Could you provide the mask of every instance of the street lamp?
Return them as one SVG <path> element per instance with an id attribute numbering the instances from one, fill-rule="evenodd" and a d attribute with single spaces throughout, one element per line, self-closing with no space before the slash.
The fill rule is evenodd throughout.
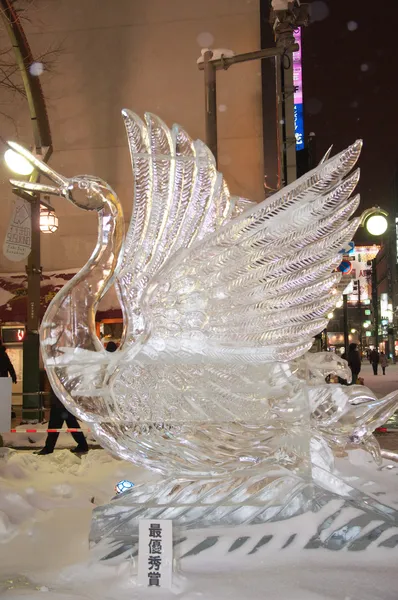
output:
<path id="1" fill-rule="evenodd" d="M 23 413 L 28 418 L 32 419 L 35 412 L 38 417 L 41 417 L 40 384 L 40 373 L 39 369 L 40 359 L 39 336 L 38 332 L 40 311 L 40 281 L 41 277 L 40 254 L 40 196 L 32 193 L 31 206 L 31 222 L 32 226 L 31 243 L 31 251 L 28 257 L 26 269 L 27 273 L 28 300 L 27 323 L 26 333 L 23 343 Z M 32 72 L 31 67 L 35 62 L 20 20 L 15 8 L 13 0 L 0 0 L 0 17 L 14 53 L 25 91 L 32 130 L 34 147 L 41 160 L 46 163 L 52 154 L 52 137 L 44 97 L 41 86 L 40 77 L 35 76 Z M 39 176 L 37 170 L 33 170 L 30 176 L 30 181 L 37 181 Z"/>
<path id="2" fill-rule="evenodd" d="M 377 206 L 369 209 L 364 212 L 361 217 L 361 223 L 363 227 L 367 230 L 370 235 L 375 236 L 381 236 L 387 231 L 388 227 L 388 213 L 382 209 Z"/>
<path id="3" fill-rule="evenodd" d="M 383 215 L 379 214 L 375 214 L 369 218 L 366 224 L 366 228 L 368 232 L 372 235 L 377 236 L 382 235 L 386 232 L 388 225 L 387 218 Z"/>
<path id="4" fill-rule="evenodd" d="M 389 247 L 391 240 L 388 235 L 389 222 L 388 217 L 388 212 L 376 206 L 365 211 L 361 216 L 361 224 L 367 231 L 371 235 L 375 237 L 379 237 L 386 233 L 387 239 L 387 260 L 389 264 L 389 255 L 390 251 Z M 379 320 L 378 297 L 377 264 L 377 256 L 372 261 L 372 301 L 374 314 L 375 344 L 376 348 L 378 348 L 379 342 Z"/>
<path id="5" fill-rule="evenodd" d="M 41 299 L 40 292 L 41 273 L 40 258 L 40 233 L 54 233 L 58 228 L 58 219 L 51 205 L 46 202 L 46 195 L 42 201 L 39 195 L 21 190 L 15 190 L 13 192 L 31 205 L 31 249 L 28 259 L 28 264 L 26 269 L 28 278 L 27 285 L 28 291 L 27 332 L 23 342 L 23 409 L 22 416 L 24 420 L 42 419 L 42 406 L 40 398 L 39 349 L 38 326 L 39 328 Z M 37 181 L 37 172 L 31 162 L 10 147 L 4 154 L 5 163 L 10 170 L 19 175 L 28 176 L 30 181 Z"/>
<path id="6" fill-rule="evenodd" d="M 19 175 L 26 176 L 31 175 L 34 169 L 33 165 L 25 158 L 13 150 L 14 149 L 9 148 L 4 155 L 4 159 L 7 166 L 11 171 Z"/>
<path id="7" fill-rule="evenodd" d="M 34 167 L 27 159 L 10 148 L 4 153 L 4 159 L 7 166 L 11 171 L 19 175 L 26 176 L 30 175 L 34 172 Z M 57 231 L 59 222 L 55 212 L 51 205 L 41 200 L 40 205 L 40 210 L 39 225 L 41 233 L 53 233 Z M 24 194 L 23 198 L 29 201 L 29 194 Z M 49 197 L 45 196 L 46 201 Z M 32 195 L 32 201 L 35 199 Z"/>

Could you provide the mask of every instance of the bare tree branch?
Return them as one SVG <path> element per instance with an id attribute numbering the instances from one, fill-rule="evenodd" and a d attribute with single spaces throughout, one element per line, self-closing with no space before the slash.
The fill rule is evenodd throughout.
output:
<path id="1" fill-rule="evenodd" d="M 4 92 L 3 97 L 7 95 L 7 100 L 1 103 L 0 117 L 4 117 L 8 120 L 14 121 L 6 111 L 6 105 L 11 105 L 16 95 L 26 98 L 26 91 L 21 77 L 20 70 L 15 57 L 13 49 L 7 34 L 1 38 L 2 47 L 0 47 L 0 93 Z M 62 49 L 61 45 L 51 45 L 43 52 L 35 57 L 34 63 L 38 63 L 38 76 L 43 72 L 49 73 L 53 72 L 57 59 Z M 18 19 L 31 23 L 34 19 L 35 0 L 11 0 L 18 15 Z M 0 28 L 3 28 L 1 18 L 0 20 Z"/>

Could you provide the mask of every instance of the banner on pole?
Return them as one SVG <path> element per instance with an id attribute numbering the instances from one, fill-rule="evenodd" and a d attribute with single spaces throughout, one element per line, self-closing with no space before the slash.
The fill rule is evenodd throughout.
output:
<path id="1" fill-rule="evenodd" d="M 14 201 L 13 211 L 6 235 L 3 246 L 3 253 L 6 258 L 11 261 L 18 262 L 26 259 L 31 250 L 31 206 L 29 202 L 21 198 L 17 197 Z"/>

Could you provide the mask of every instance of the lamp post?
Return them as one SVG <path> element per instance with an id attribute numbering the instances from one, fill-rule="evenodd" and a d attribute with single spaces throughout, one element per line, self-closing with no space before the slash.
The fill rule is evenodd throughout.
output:
<path id="1" fill-rule="evenodd" d="M 41 200 L 38 195 L 15 189 L 12 192 L 31 204 L 31 248 L 26 269 L 28 278 L 27 286 L 28 290 L 28 300 L 26 330 L 26 334 L 23 340 L 23 381 L 22 420 L 40 420 L 43 416 L 40 394 L 39 343 L 40 303 L 41 298 L 40 293 L 41 270 L 40 261 L 40 232 L 47 233 L 55 232 L 58 227 L 58 220 L 52 207 L 45 200 Z M 15 157 L 19 155 L 10 149 L 5 152 L 4 158 L 8 168 L 18 175 L 30 175 L 32 180 L 33 169 L 28 161 L 21 156 L 19 161 Z"/>
<path id="2" fill-rule="evenodd" d="M 28 259 L 26 268 L 28 279 L 28 304 L 26 333 L 23 343 L 23 411 L 22 416 L 24 420 L 36 420 L 42 417 L 40 394 L 39 344 L 40 290 L 41 271 L 40 258 L 40 197 L 38 193 L 21 196 L 31 204 L 31 249 Z M 17 13 L 15 9 L 13 0 L 0 0 L 1 16 L 12 46 L 25 90 L 31 121 L 35 153 L 43 162 L 47 162 L 52 152 L 52 141 L 49 123 L 43 94 L 39 78 L 32 73 L 31 67 L 34 62 L 33 56 Z M 37 170 L 30 173 L 30 180 L 37 181 L 39 176 Z"/>
<path id="3" fill-rule="evenodd" d="M 387 233 L 387 258 L 388 264 L 390 255 L 389 248 L 389 242 L 390 242 L 388 234 L 389 223 L 388 218 L 388 212 L 376 206 L 365 211 L 362 215 L 361 220 L 361 224 L 372 237 L 380 237 Z M 372 266 L 372 302 L 374 318 L 375 346 L 377 350 L 379 346 L 379 316 L 378 287 L 379 283 L 377 279 L 377 270 L 378 260 L 377 262 L 377 256 L 371 260 Z"/>

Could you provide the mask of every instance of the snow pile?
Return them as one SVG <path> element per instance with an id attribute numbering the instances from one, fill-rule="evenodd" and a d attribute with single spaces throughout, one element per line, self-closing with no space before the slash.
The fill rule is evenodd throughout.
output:
<path id="1" fill-rule="evenodd" d="M 46 519 L 46 513 L 65 508 L 85 508 L 90 514 L 93 507 L 92 497 L 95 503 L 107 502 L 115 495 L 114 486 L 120 479 L 132 477 L 134 482 L 136 468 L 131 465 L 113 458 L 102 450 L 91 451 L 80 459 L 66 449 L 47 456 L 40 456 L 27 452 L 18 452 L 2 447 L 0 457 L 0 543 L 8 542 L 17 535 L 34 535 L 35 524 Z"/>
<path id="2" fill-rule="evenodd" d="M 279 552 L 272 547 L 266 547 L 262 553 L 237 559 L 236 568 L 218 572 L 210 552 L 187 560 L 188 568 L 182 573 L 174 573 L 172 591 L 148 590 L 136 587 L 132 575 L 132 562 L 112 564 L 94 562 L 88 550 L 88 536 L 93 506 L 108 502 L 113 497 L 115 484 L 122 479 L 127 479 L 137 484 L 155 477 L 131 464 L 114 458 L 102 450 L 91 451 L 80 459 L 66 450 L 56 451 L 53 455 L 43 456 L 3 448 L 0 452 L 0 593 L 3 600 L 35 600 L 45 595 L 46 600 L 128 600 L 141 600 L 149 595 L 164 600 L 233 600 L 244 597 L 254 600 L 332 600 L 396 600 L 398 583 L 396 564 L 398 550 L 385 550 L 380 552 L 334 552 L 302 549 L 301 542 Z M 346 460 L 339 462 L 347 478 L 354 482 L 362 470 L 368 478 L 367 493 L 379 494 L 389 475 L 395 480 L 398 469 L 379 471 L 370 463 L 368 455 L 359 453 L 352 456 L 355 467 Z M 299 524 L 301 541 L 312 533 L 316 523 L 308 522 L 309 514 Z M 287 521 L 274 524 L 276 542 L 291 530 L 292 524 Z"/>

